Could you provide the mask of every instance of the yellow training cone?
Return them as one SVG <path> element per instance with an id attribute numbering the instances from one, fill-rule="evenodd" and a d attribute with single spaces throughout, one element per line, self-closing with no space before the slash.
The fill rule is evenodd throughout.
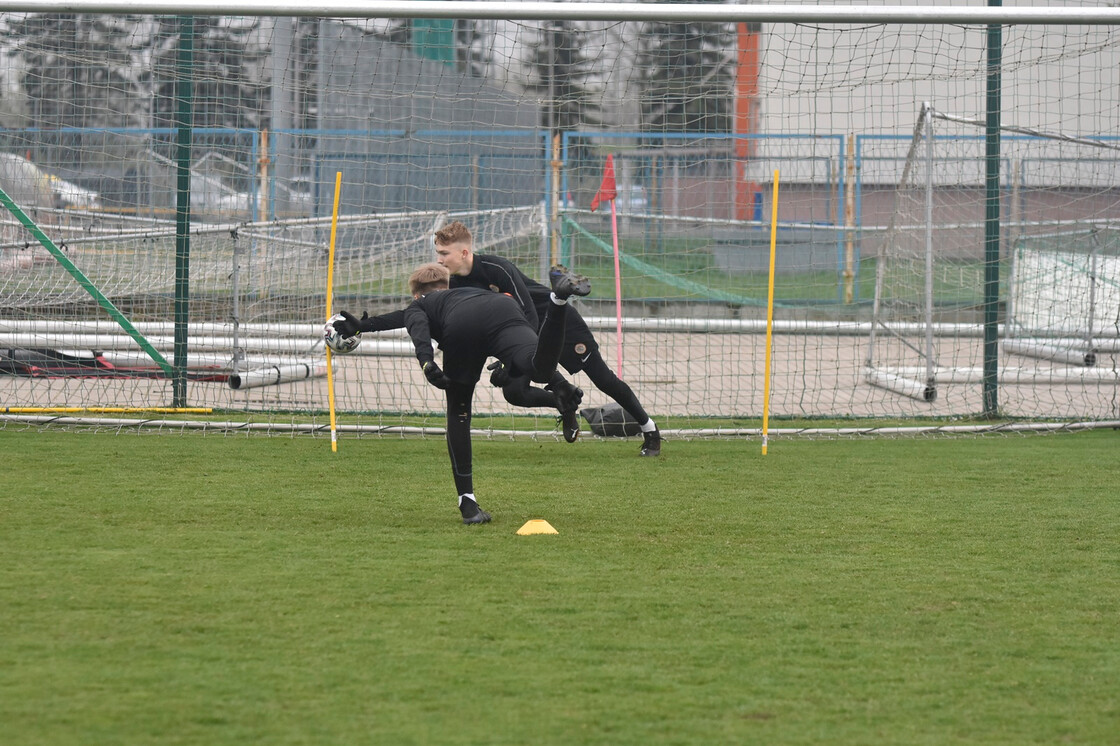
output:
<path id="1" fill-rule="evenodd" d="M 558 532 L 548 521 L 541 519 L 535 519 L 527 521 L 517 532 L 517 535 L 550 534 L 558 534 Z"/>

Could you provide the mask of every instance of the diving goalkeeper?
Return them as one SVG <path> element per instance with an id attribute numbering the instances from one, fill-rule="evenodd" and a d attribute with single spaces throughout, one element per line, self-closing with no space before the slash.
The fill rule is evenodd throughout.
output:
<path id="1" fill-rule="evenodd" d="M 557 400 L 557 408 L 565 419 L 574 419 L 583 394 L 556 370 L 563 346 L 568 297 L 590 293 L 590 281 L 559 266 L 550 270 L 551 300 L 538 334 L 511 296 L 477 288 L 449 289 L 449 272 L 441 264 L 433 263 L 420 266 L 409 278 L 409 289 L 415 300 L 404 310 L 404 323 L 413 342 L 417 358 L 428 382 L 446 392 L 446 438 L 462 521 L 467 524 L 489 523 L 491 515 L 479 507 L 473 484 L 470 426 L 473 394 L 487 357 L 495 357 L 515 374 L 549 385 Z M 336 329 L 345 336 L 372 330 L 372 319 L 358 319 L 344 311 L 343 319 L 335 322 Z M 435 362 L 432 341 L 438 342 L 443 354 L 444 370 Z"/>

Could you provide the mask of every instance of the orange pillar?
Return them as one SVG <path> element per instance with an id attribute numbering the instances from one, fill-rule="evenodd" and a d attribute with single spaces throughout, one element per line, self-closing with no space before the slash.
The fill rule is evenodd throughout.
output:
<path id="1" fill-rule="evenodd" d="M 738 24 L 738 59 L 736 80 L 734 122 L 735 150 L 734 219 L 747 220 L 754 218 L 756 195 L 761 193 L 759 185 L 747 179 L 747 162 L 754 155 L 755 143 L 743 136 L 757 133 L 758 123 L 758 101 L 760 66 L 760 48 L 761 24 L 742 22 Z"/>

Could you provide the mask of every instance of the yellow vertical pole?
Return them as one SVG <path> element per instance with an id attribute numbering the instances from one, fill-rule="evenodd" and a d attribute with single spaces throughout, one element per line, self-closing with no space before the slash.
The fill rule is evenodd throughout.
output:
<path id="1" fill-rule="evenodd" d="M 769 265 L 768 297 L 766 338 L 763 401 L 762 455 L 767 455 L 769 406 L 771 383 L 771 363 L 775 265 L 776 251 L 776 234 L 778 219 L 779 171 L 775 170 L 773 174 L 773 186 Z"/>
<path id="2" fill-rule="evenodd" d="M 335 249 L 342 174 L 340 170 L 336 175 L 332 214 L 332 219 L 329 244 L 326 297 L 326 318 L 328 322 L 332 315 L 333 281 L 333 273 L 335 261 Z M 332 356 L 331 350 L 327 346 L 326 353 L 327 378 L 330 422 L 331 444 L 332 452 L 337 452 L 337 431 Z"/>

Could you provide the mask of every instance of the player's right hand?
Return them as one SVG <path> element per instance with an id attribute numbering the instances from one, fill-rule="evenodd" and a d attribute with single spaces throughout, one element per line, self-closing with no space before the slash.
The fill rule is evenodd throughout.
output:
<path id="1" fill-rule="evenodd" d="M 433 360 L 422 364 L 422 369 L 426 378 L 430 384 L 440 389 L 446 389 L 450 383 L 450 380 Z"/>
<path id="2" fill-rule="evenodd" d="M 503 388 L 510 384 L 511 377 L 509 367 L 505 365 L 499 360 L 487 366 L 487 370 L 493 371 L 490 377 L 491 385 L 498 388 Z"/>
<path id="3" fill-rule="evenodd" d="M 333 325 L 336 331 L 341 335 L 345 337 L 351 337 L 356 335 L 361 331 L 359 319 L 346 311 L 339 311 L 342 318 L 334 321 Z M 368 312 L 363 318 L 368 318 Z"/>

